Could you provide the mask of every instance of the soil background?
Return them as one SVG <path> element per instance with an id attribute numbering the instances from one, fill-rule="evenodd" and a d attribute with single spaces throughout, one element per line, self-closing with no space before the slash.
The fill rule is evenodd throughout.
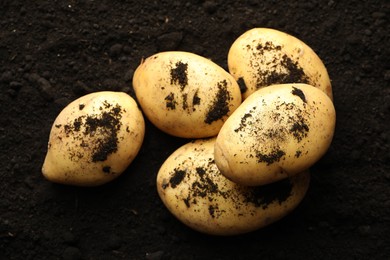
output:
<path id="1" fill-rule="evenodd" d="M 390 259 L 390 167 L 389 138 L 390 104 L 389 1 L 377 1 L 315 1 L 311 0 L 287 1 L 234 1 L 226 0 L 204 1 L 96 1 L 90 0 L 42 1 L 2 0 L 0 10 L 0 246 L 0 259 Z M 176 148 L 189 141 L 165 135 L 147 122 L 145 139 L 140 153 L 124 174 L 115 181 L 97 188 L 80 188 L 50 183 L 41 176 L 41 167 L 45 156 L 50 128 L 56 116 L 69 102 L 87 93 L 103 90 L 124 91 L 134 96 L 131 83 L 133 72 L 143 58 L 163 50 L 181 50 L 193 52 L 211 59 L 226 69 L 226 58 L 230 46 L 237 37 L 252 27 L 269 27 L 281 30 L 298 37 L 312 47 L 325 63 L 332 81 L 335 107 L 337 112 L 337 127 L 332 145 L 328 152 L 312 169 L 312 182 L 305 199 L 293 213 L 273 225 L 245 235 L 226 237 L 207 236 L 191 230 L 179 222 L 165 209 L 156 192 L 155 179 L 160 165 Z"/>

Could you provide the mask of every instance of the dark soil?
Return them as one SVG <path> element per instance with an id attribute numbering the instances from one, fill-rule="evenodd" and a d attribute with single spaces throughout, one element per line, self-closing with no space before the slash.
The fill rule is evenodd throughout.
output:
<path id="1" fill-rule="evenodd" d="M 9 259 L 390 259 L 390 160 L 389 143 L 390 99 L 389 2 L 384 0 L 362 1 L 322 1 L 320 5 L 314 0 L 288 1 L 230 1 L 226 0 L 204 1 L 95 1 L 89 0 L 43 1 L 2 0 L 0 10 L 0 148 L 0 259 Z M 269 27 L 281 30 L 300 38 L 315 50 L 323 60 L 332 79 L 334 99 L 337 115 L 337 126 L 333 144 L 325 157 L 312 168 L 312 181 L 307 196 L 297 209 L 284 219 L 270 226 L 246 235 L 230 237 L 216 237 L 200 234 L 188 228 L 175 219 L 165 208 L 157 195 L 155 183 L 156 173 L 163 162 L 174 150 L 188 141 L 164 134 L 147 122 L 146 135 L 142 149 L 135 160 L 123 175 L 109 184 L 95 188 L 80 188 L 50 183 L 42 177 L 41 168 L 46 151 L 50 128 L 57 114 L 71 101 L 85 94 L 101 90 L 125 91 L 134 96 L 131 83 L 133 72 L 142 59 L 163 50 L 181 50 L 193 52 L 211 59 L 226 69 L 226 58 L 229 47 L 238 36 L 252 27 Z"/>

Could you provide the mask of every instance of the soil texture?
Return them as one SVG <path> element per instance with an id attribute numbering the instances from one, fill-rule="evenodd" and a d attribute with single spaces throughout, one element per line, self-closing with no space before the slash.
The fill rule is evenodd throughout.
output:
<path id="1" fill-rule="evenodd" d="M 389 20 L 390 2 L 383 0 L 364 1 L 356 0 L 326 1 L 302 0 L 295 1 L 213 0 L 169 1 L 98 1 L 88 0 L 44 1 L 2 0 L 0 10 L 0 160 L 0 259 L 390 259 L 390 154 L 389 150 L 390 92 L 390 27 Z M 132 85 L 132 75 L 142 59 L 161 51 L 170 50 L 188 51 L 207 57 L 227 70 L 227 53 L 234 40 L 247 30 L 256 27 L 270 27 L 289 33 L 304 41 L 320 56 L 327 68 L 332 81 L 334 99 L 337 115 L 337 125 L 332 145 L 325 156 L 311 169 L 312 177 L 310 188 L 303 202 L 287 217 L 267 227 L 245 235 L 226 237 L 208 236 L 192 230 L 182 224 L 169 213 L 158 197 L 155 181 L 160 166 L 173 151 L 189 141 L 164 134 L 146 120 L 146 135 L 141 151 L 125 173 L 111 183 L 95 188 L 82 188 L 50 183 L 42 177 L 41 169 L 46 152 L 49 133 L 55 118 L 66 105 L 80 96 L 101 90 L 124 91 L 135 97 Z"/>

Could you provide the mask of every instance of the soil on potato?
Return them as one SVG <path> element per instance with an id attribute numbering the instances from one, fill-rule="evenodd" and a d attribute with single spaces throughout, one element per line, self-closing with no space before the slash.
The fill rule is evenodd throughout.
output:
<path id="1" fill-rule="evenodd" d="M 201 1 L 95 1 L 89 0 L 39 1 L 3 0 L 0 9 L 0 163 L 0 259 L 308 259 L 388 259 L 390 252 L 390 193 L 389 140 L 390 102 L 389 3 L 383 0 L 373 1 L 297 1 Z M 95 188 L 80 188 L 50 183 L 41 174 L 50 128 L 57 114 L 71 101 L 85 94 L 102 90 L 124 91 L 134 96 L 131 82 L 133 73 L 142 59 L 160 51 L 171 50 L 190 51 L 211 59 L 226 69 L 226 59 L 229 47 L 238 36 L 254 27 L 270 27 L 284 31 L 301 39 L 314 49 L 324 62 L 332 80 L 337 119 L 336 133 L 329 152 L 312 168 L 312 181 L 304 201 L 290 215 L 266 228 L 244 235 L 229 237 L 217 237 L 201 234 L 186 227 L 170 214 L 159 199 L 155 184 L 156 174 L 161 164 L 174 150 L 188 141 L 164 134 L 147 122 L 145 139 L 140 153 L 123 175 L 109 184 Z"/>

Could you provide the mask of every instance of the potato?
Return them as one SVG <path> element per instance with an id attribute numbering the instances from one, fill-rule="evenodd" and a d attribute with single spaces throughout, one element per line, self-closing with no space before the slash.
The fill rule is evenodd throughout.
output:
<path id="1" fill-rule="evenodd" d="M 228 116 L 241 104 L 241 96 L 238 84 L 232 76 L 216 64 L 205 58 L 192 53 L 174 51 L 158 53 L 143 61 L 136 70 L 133 77 L 133 86 L 138 100 L 147 118 L 162 131 L 174 136 L 186 138 L 200 138 L 216 136 L 219 130 Z"/>
<path id="2" fill-rule="evenodd" d="M 307 84 L 281 84 L 259 89 L 247 98 L 237 110 L 230 116 L 221 129 L 217 137 L 215 148 L 215 161 L 222 174 L 231 180 L 243 185 L 254 186 L 268 184 L 299 173 L 309 168 L 324 155 L 331 143 L 334 132 L 336 115 L 333 104 L 329 97 L 319 89 Z"/>
<path id="3" fill-rule="evenodd" d="M 332 88 L 328 73 L 322 61 L 310 47 L 300 40 L 286 33 L 277 30 L 266 28 L 255 28 L 246 32 L 236 39 L 229 50 L 228 57 L 228 67 L 230 72 L 239 83 L 243 93 L 243 100 L 258 89 L 271 85 L 286 83 L 304 83 L 312 85 L 322 90 L 332 99 Z"/>
<path id="4" fill-rule="evenodd" d="M 81 186 L 97 186 L 108 182 L 119 176 L 129 165 L 138 153 L 144 138 L 145 126 L 143 116 L 134 99 L 122 92 L 114 92 L 104 91 L 86 95 L 72 102 L 62 110 L 55 120 L 51 129 L 46 157 L 42 169 L 43 175 L 50 181 L 58 183 Z"/>
<path id="5" fill-rule="evenodd" d="M 268 185 L 256 187 L 248 187 L 239 185 L 230 181 L 221 174 L 214 161 L 214 152 L 215 138 L 205 140 L 201 139 L 186 144 L 175 151 L 162 165 L 157 176 L 157 188 L 160 198 L 171 213 L 184 224 L 197 231 L 214 235 L 235 235 L 253 231 L 277 221 L 292 211 L 301 202 L 309 186 L 309 172 L 307 171 L 288 179 Z"/>

